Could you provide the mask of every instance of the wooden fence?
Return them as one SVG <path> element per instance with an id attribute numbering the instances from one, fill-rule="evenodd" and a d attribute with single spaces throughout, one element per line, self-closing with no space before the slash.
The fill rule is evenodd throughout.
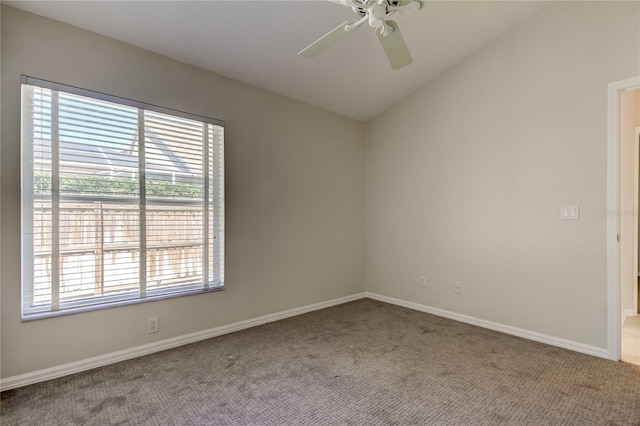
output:
<path id="1" fill-rule="evenodd" d="M 100 202 L 61 202 L 59 220 L 60 272 L 60 295 L 67 298 L 84 297 L 139 288 L 139 256 L 140 252 L 139 235 L 140 212 L 138 205 Z M 146 267 L 147 289 L 190 284 L 202 282 L 203 240 L 203 207 L 199 206 L 148 205 L 146 209 L 147 257 Z M 50 293 L 51 273 L 51 242 L 52 234 L 51 207 L 49 202 L 38 202 L 34 210 L 34 296 L 47 298 Z"/>

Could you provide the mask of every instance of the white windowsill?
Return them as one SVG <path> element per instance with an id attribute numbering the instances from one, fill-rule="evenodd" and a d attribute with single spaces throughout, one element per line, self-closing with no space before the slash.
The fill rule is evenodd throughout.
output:
<path id="1" fill-rule="evenodd" d="M 135 298 L 118 301 L 104 303 L 77 307 L 63 309 L 56 311 L 51 311 L 39 312 L 23 315 L 20 322 L 25 322 L 75 314 L 84 312 L 114 308 L 154 301 L 195 295 L 220 291 L 226 288 L 222 285 L 216 287 L 205 289 L 201 289 L 182 292 L 160 294 L 146 297 L 147 298 Z"/>

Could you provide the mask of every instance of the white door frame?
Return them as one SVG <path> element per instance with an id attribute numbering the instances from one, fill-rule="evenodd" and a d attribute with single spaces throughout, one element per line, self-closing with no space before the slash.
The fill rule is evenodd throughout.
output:
<path id="1" fill-rule="evenodd" d="M 620 322 L 621 314 L 620 245 L 617 239 L 620 232 L 620 217 L 621 213 L 620 204 L 620 123 L 621 119 L 620 102 L 620 93 L 624 90 L 640 87 L 640 76 L 609 83 L 608 88 L 607 141 L 607 228 L 606 236 L 607 262 L 607 346 L 608 358 L 619 361 L 621 352 L 621 329 Z"/>
<path id="2" fill-rule="evenodd" d="M 638 314 L 638 280 L 639 264 L 638 253 L 639 249 L 640 209 L 639 203 L 640 193 L 640 127 L 636 127 L 635 131 L 634 146 L 635 147 L 634 154 L 635 156 L 634 161 L 635 165 L 634 170 L 634 241 L 633 249 L 634 253 L 633 265 L 634 277 L 632 292 L 632 307 L 634 316 Z"/>

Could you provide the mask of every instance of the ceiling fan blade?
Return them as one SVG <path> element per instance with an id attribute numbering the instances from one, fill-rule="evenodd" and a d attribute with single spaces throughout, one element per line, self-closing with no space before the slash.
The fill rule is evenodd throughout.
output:
<path id="1" fill-rule="evenodd" d="M 337 27 L 314 42 L 298 53 L 297 55 L 311 58 L 317 55 L 349 34 L 345 29 L 346 26 L 355 22 L 354 20 L 348 20 L 341 24 Z"/>
<path id="2" fill-rule="evenodd" d="M 401 68 L 412 63 L 413 60 L 406 44 L 396 22 L 389 20 L 385 22 L 394 29 L 389 35 L 384 36 L 378 31 L 376 33 L 386 55 L 393 70 Z"/>

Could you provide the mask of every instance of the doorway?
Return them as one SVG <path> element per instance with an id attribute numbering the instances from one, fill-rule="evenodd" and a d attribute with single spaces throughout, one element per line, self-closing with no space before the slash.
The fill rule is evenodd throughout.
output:
<path id="1" fill-rule="evenodd" d="M 640 184 L 636 167 L 636 149 L 640 150 L 635 139 L 635 128 L 640 126 L 640 113 L 635 113 L 623 103 L 623 97 L 627 102 L 634 90 L 640 90 L 640 76 L 609 83 L 608 88 L 607 151 L 607 239 L 606 243 L 607 257 L 607 345 L 608 358 L 620 361 L 622 349 L 622 325 L 628 314 L 633 313 L 630 301 L 633 290 L 632 283 L 637 287 L 640 251 L 637 244 L 639 230 L 636 218 L 638 210 L 637 201 L 640 195 L 636 196 L 633 191 L 640 192 Z M 630 145 L 623 146 L 622 139 L 623 134 L 628 136 L 627 125 L 623 126 L 623 114 L 638 120 L 638 124 L 633 124 L 631 136 L 633 140 Z"/>
<path id="2" fill-rule="evenodd" d="M 639 233 L 640 166 L 640 88 L 637 88 L 621 92 L 621 201 L 623 212 L 626 212 L 625 203 L 633 195 L 633 214 L 630 218 L 633 224 L 632 246 L 630 250 L 628 244 L 621 244 L 621 302 L 622 318 L 621 341 L 621 361 L 640 365 L 640 317 L 638 310 L 638 289 L 640 285 L 639 268 L 640 260 Z M 622 243 L 624 243 L 628 226 L 625 226 L 626 213 L 621 221 Z M 626 181 L 629 177 L 625 169 L 633 160 L 633 173 L 631 181 Z M 630 253 L 632 257 L 632 267 L 630 275 L 625 261 Z M 625 157 L 625 153 L 630 153 L 633 149 L 633 156 Z M 632 194 L 628 194 L 630 189 Z"/>

